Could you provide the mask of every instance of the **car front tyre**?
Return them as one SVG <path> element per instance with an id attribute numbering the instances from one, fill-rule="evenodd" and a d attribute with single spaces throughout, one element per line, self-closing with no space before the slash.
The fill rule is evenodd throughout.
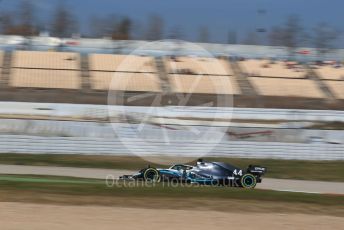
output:
<path id="1" fill-rule="evenodd" d="M 147 169 L 146 169 L 143 175 L 143 177 L 145 181 L 154 182 L 159 182 L 160 180 L 160 174 L 158 170 L 154 168 L 149 168 Z"/>

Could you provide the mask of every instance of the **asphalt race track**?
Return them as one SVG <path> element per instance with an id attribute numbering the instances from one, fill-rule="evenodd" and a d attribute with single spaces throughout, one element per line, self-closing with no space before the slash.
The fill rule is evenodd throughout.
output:
<path id="1" fill-rule="evenodd" d="M 108 178 L 113 179 L 117 178 L 122 175 L 135 173 L 133 171 L 123 170 L 100 169 L 86 168 L 61 167 L 43 166 L 31 166 L 9 165 L 0 165 L 0 174 L 32 175 L 62 176 L 71 177 L 85 178 L 100 179 L 104 179 Z M 279 191 L 310 193 L 329 194 L 344 195 L 344 183 L 338 182 L 307 181 L 303 180 L 276 179 L 264 178 L 262 183 L 257 185 L 257 189 L 265 189 Z"/>

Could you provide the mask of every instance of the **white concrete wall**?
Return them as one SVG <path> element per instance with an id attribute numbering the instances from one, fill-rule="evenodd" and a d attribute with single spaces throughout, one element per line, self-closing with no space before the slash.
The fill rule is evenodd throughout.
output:
<path id="1" fill-rule="evenodd" d="M 78 154 L 101 155 L 132 155 L 136 154 L 143 155 L 162 155 L 185 156 L 201 156 L 206 148 L 209 152 L 207 156 L 235 157 L 252 158 L 298 159 L 301 160 L 344 160 L 344 144 L 309 144 L 254 142 L 239 141 L 233 142 L 224 140 L 219 143 L 211 141 L 200 141 L 191 143 L 183 140 L 171 140 L 169 145 L 165 145 L 164 141 L 158 139 L 152 140 L 125 139 L 126 143 L 123 144 L 124 139 L 112 138 L 98 138 L 56 137 L 46 137 L 15 135 L 0 135 L 0 153 L 6 153 L 61 154 Z M 130 150 L 125 146 L 131 146 Z"/>
<path id="2" fill-rule="evenodd" d="M 0 102 L 0 115 L 38 115 L 60 117 L 91 118 L 106 118 L 110 115 L 115 116 L 122 114 L 134 116 L 141 116 L 147 114 L 151 116 L 169 117 L 173 118 L 177 117 L 204 118 L 215 119 L 213 118 L 236 119 L 284 120 L 291 121 L 337 121 L 344 122 L 344 111 L 330 110 L 307 110 L 285 109 L 268 109 L 246 108 L 226 108 L 204 107 L 191 107 L 181 106 L 159 107 L 122 106 L 93 105 L 89 104 L 73 104 L 51 103 L 37 103 L 15 102 Z"/>

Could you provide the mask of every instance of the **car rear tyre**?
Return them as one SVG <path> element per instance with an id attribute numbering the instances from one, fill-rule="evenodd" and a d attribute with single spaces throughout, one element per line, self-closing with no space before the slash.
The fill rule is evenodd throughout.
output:
<path id="1" fill-rule="evenodd" d="M 143 176 L 145 181 L 154 182 L 159 182 L 160 180 L 160 174 L 158 170 L 154 168 L 150 168 L 146 169 Z"/>
<path id="2" fill-rule="evenodd" d="M 255 187 L 257 183 L 257 181 L 255 176 L 251 174 L 244 174 L 241 178 L 240 183 L 243 188 L 251 189 Z"/>

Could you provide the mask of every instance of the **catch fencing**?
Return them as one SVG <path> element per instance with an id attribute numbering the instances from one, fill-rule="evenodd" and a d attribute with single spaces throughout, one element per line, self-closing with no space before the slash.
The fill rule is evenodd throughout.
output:
<path id="1" fill-rule="evenodd" d="M 200 52 L 199 47 L 206 50 L 213 55 L 225 55 L 249 58 L 273 58 L 286 59 L 290 58 L 289 52 L 286 47 L 276 46 L 243 45 L 235 44 L 223 44 L 201 43 L 193 43 L 196 45 L 192 45 L 174 40 L 167 40 L 156 42 L 152 46 L 148 41 L 130 40 L 93 39 L 83 38 L 59 38 L 46 36 L 30 37 L 0 35 L 0 49 L 5 50 L 47 50 L 66 51 L 82 53 L 107 53 L 128 54 L 138 49 L 141 50 L 137 54 L 157 56 L 166 55 L 204 55 L 204 52 Z M 318 57 L 316 49 L 313 48 L 299 47 L 292 58 L 304 61 L 313 61 L 321 59 L 328 60 L 344 60 L 344 49 L 333 49 L 325 55 Z M 306 49 L 307 55 L 303 54 Z"/>

